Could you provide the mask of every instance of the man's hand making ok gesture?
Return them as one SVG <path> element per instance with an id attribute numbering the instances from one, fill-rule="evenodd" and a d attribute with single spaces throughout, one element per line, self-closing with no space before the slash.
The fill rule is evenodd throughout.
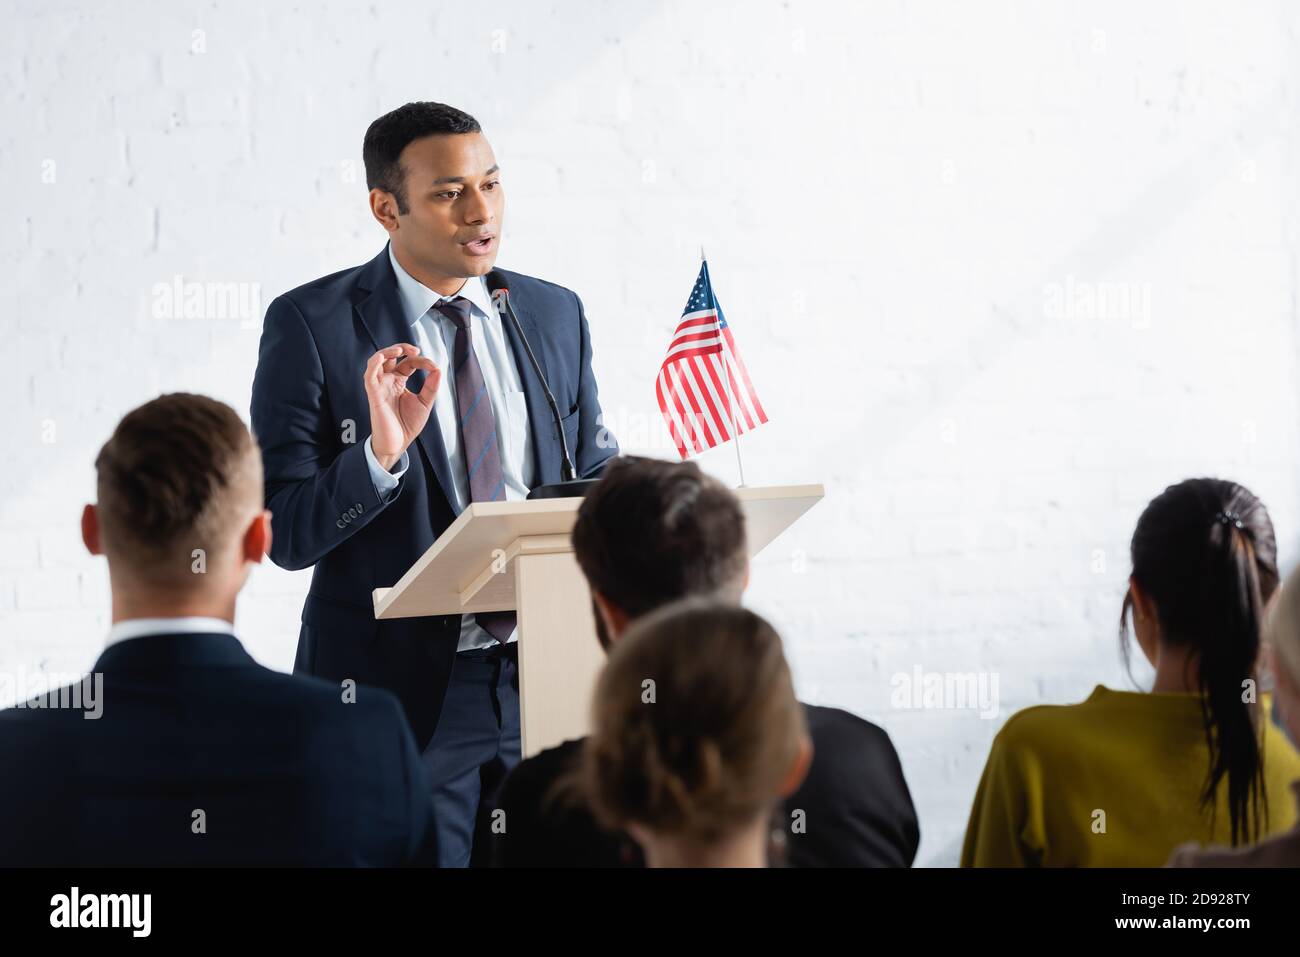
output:
<path id="1" fill-rule="evenodd" d="M 370 357 L 365 370 L 365 387 L 369 403 L 372 451 L 383 469 L 391 469 L 425 426 L 433 406 L 442 375 L 441 370 L 428 358 L 420 355 L 417 347 L 408 343 L 400 343 L 380 350 Z M 417 370 L 423 370 L 428 374 L 418 394 L 407 389 L 407 378 Z"/>

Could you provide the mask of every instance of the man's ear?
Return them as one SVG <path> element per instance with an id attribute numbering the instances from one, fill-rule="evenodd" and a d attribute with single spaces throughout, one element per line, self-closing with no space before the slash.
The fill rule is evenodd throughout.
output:
<path id="1" fill-rule="evenodd" d="M 794 794 L 802 784 L 810 769 L 813 757 L 813 746 L 810 737 L 805 735 L 801 740 L 799 750 L 781 786 L 779 795 L 782 799 L 787 798 Z"/>
<path id="2" fill-rule="evenodd" d="M 83 542 L 91 555 L 102 555 L 103 551 L 100 539 L 100 531 L 96 506 L 92 504 L 85 504 L 81 518 L 81 532 Z"/>
<path id="3" fill-rule="evenodd" d="M 256 564 L 262 563 L 264 556 L 269 553 L 272 541 L 271 512 L 267 510 L 261 510 L 250 523 L 244 534 L 242 542 L 242 556 L 244 561 Z"/>
<path id="4" fill-rule="evenodd" d="M 375 219 L 390 233 L 395 232 L 398 227 L 398 210 L 396 197 L 384 190 L 377 188 L 371 190 L 369 196 L 370 208 Z"/>
<path id="5" fill-rule="evenodd" d="M 604 626 L 608 638 L 611 643 L 617 640 L 626 628 L 629 620 L 628 614 L 619 606 L 608 599 L 601 593 L 593 589 L 592 592 L 593 602 Z"/>

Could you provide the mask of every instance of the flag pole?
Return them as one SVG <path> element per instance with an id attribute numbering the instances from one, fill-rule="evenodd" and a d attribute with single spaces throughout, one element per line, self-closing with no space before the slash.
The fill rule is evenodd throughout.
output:
<path id="1" fill-rule="evenodd" d="M 739 488 L 745 488 L 745 480 L 740 445 L 740 434 L 736 427 L 735 402 L 731 387 L 731 376 L 721 324 L 721 312 L 712 290 L 711 275 L 709 281 L 710 294 L 713 298 L 712 304 L 715 311 L 715 324 L 717 328 L 723 363 L 724 376 L 728 400 L 728 408 L 733 440 L 735 448 L 740 479 Z M 702 263 L 707 269 L 707 258 L 701 245 L 701 255 Z"/>

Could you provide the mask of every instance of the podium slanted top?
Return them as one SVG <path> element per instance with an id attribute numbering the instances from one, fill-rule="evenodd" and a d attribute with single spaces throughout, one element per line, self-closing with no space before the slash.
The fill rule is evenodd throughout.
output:
<path id="1" fill-rule="evenodd" d="M 383 619 L 469 613 L 516 609 L 514 560 L 520 553 L 571 552 L 570 537 L 581 498 L 472 502 L 393 587 L 374 589 L 375 618 Z M 735 490 L 746 516 L 748 552 L 752 558 L 826 494 L 821 484 L 806 485 L 746 487 Z"/>

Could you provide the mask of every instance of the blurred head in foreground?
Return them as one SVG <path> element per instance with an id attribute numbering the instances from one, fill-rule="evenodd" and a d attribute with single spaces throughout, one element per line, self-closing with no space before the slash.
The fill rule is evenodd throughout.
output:
<path id="1" fill-rule="evenodd" d="M 797 701 L 779 636 L 760 616 L 726 603 L 693 598 L 642 616 L 614 646 L 593 698 L 593 733 L 583 751 L 582 779 L 599 821 L 608 828 L 627 832 L 641 845 L 650 866 L 765 866 L 770 815 L 777 803 L 797 789 L 807 771 L 812 754 L 803 710 Z"/>

